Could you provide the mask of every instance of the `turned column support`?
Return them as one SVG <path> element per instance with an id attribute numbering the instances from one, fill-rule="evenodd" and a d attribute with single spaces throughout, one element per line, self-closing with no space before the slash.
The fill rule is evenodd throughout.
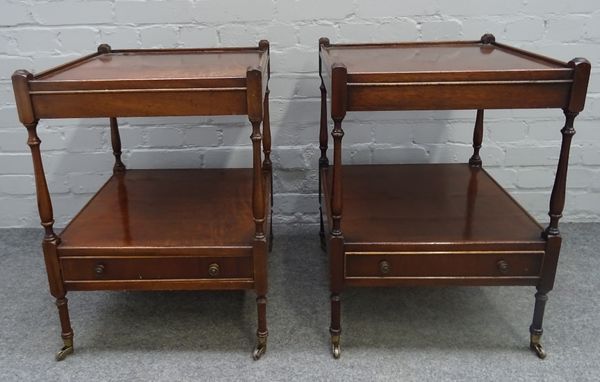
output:
<path id="1" fill-rule="evenodd" d="M 270 127 L 269 104 L 269 97 L 270 91 L 267 86 L 264 99 L 264 103 L 263 110 L 264 108 L 263 130 L 263 134 L 262 141 L 264 157 L 263 164 L 263 169 L 268 171 L 272 171 L 272 163 L 270 155 L 271 153 L 271 131 Z"/>
<path id="2" fill-rule="evenodd" d="M 342 139 L 344 135 L 342 128 L 342 121 L 346 115 L 347 70 L 344 65 L 334 64 L 332 68 L 331 103 L 331 114 L 335 125 L 332 132 L 333 142 L 333 177 L 331 193 L 331 207 L 332 219 L 331 236 L 329 241 L 331 296 L 331 318 L 330 329 L 332 354 L 336 359 L 340 357 L 341 311 L 340 293 L 343 287 L 343 259 L 344 255 L 343 238 L 341 227 L 341 221 L 343 210 L 342 165 Z"/>
<path id="3" fill-rule="evenodd" d="M 263 134 L 262 141 L 264 157 L 262 164 L 263 170 L 268 177 L 270 190 L 270 197 L 268 202 L 270 206 L 270 218 L 269 222 L 270 226 L 269 231 L 269 242 L 268 247 L 270 252 L 272 250 L 273 242 L 273 206 L 274 202 L 273 189 L 273 175 L 271 155 L 272 144 L 270 120 L 269 101 L 270 89 L 269 91 L 270 69 L 270 58 L 267 62 L 267 82 L 265 86 L 263 106 L 263 116 L 262 120 L 263 126 Z M 268 40 L 261 40 L 259 43 L 259 49 L 266 53 L 270 57 L 270 47 Z M 265 188 L 264 192 L 268 191 Z"/>
<path id="4" fill-rule="evenodd" d="M 320 131 L 319 136 L 319 145 L 321 156 L 320 154 L 319 164 L 320 168 L 330 165 L 327 156 L 328 143 L 327 120 L 327 91 L 323 75 L 323 64 L 321 56 L 319 55 L 319 73 L 321 81 L 320 87 L 321 99 Z M 319 52 L 320 52 L 323 46 L 326 47 L 330 45 L 329 39 L 325 38 L 319 38 Z"/>
<path id="5" fill-rule="evenodd" d="M 253 250 L 254 274 L 258 320 L 257 343 L 253 352 L 253 357 L 256 361 L 265 353 L 268 333 L 266 317 L 267 269 L 267 261 L 266 257 L 267 247 L 265 232 L 265 208 L 266 204 L 263 178 L 264 172 L 261 151 L 262 136 L 260 126 L 264 122 L 263 129 L 269 129 L 268 122 L 268 109 L 264 109 L 268 103 L 266 83 L 263 83 L 263 70 L 269 68 L 249 67 L 247 71 L 247 103 L 248 117 L 252 127 L 252 132 L 250 137 L 252 141 L 253 165 L 252 207 L 255 230 Z M 268 42 L 264 40 L 259 43 L 260 48 L 268 51 Z M 270 130 L 268 140 L 266 147 L 270 150 Z M 265 149 L 265 162 L 267 157 L 267 153 Z"/>
<path id="6" fill-rule="evenodd" d="M 568 64 L 574 71 L 569 101 L 563 110 L 565 117 L 565 126 L 561 129 L 562 139 L 560 153 L 556 174 L 551 196 L 549 209 L 550 223 L 542 234 L 547 242 L 540 280 L 537 286 L 537 292 L 535 296 L 535 304 L 532 322 L 530 329 L 530 347 L 541 360 L 547 356 L 541 341 L 543 330 L 543 321 L 548 292 L 552 290 L 562 241 L 558 225 L 565 205 L 567 175 L 570 147 L 573 135 L 575 134 L 574 121 L 579 112 L 583 111 L 591 66 L 587 60 L 580 58 L 572 59 Z"/>
<path id="7" fill-rule="evenodd" d="M 544 233 L 545 237 L 552 236 L 559 236 L 560 232 L 558 226 L 559 219 L 561 218 L 565 203 L 566 186 L 569 155 L 572 138 L 576 131 L 573 126 L 574 120 L 578 113 L 569 111 L 565 109 L 564 112 L 566 119 L 565 125 L 561 130 L 562 140 L 558 166 L 550 201 L 550 206 L 549 210 L 550 222 Z"/>
<path id="8" fill-rule="evenodd" d="M 264 156 L 263 165 L 263 169 L 271 171 L 272 169 L 272 163 L 270 155 L 271 153 L 271 132 L 270 123 L 269 100 L 270 91 L 268 86 L 268 82 L 270 78 L 270 59 L 267 65 L 267 84 L 265 84 L 266 90 L 265 90 L 263 106 L 263 136 L 262 140 Z M 259 48 L 265 52 L 270 55 L 270 46 L 268 40 L 261 40 L 259 43 Z"/>
<path id="9" fill-rule="evenodd" d="M 469 165 L 475 167 L 482 167 L 482 161 L 479 153 L 482 145 L 483 133 L 483 129 L 484 109 L 478 109 L 477 112 L 476 119 L 473 136 L 473 147 L 474 151 L 472 156 L 469 160 Z"/>
<path id="10" fill-rule="evenodd" d="M 342 168 L 342 140 L 344 133 L 342 126 L 342 121 L 345 117 L 346 111 L 347 77 L 347 70 L 345 66 L 341 64 L 334 64 L 332 68 L 332 101 L 331 112 L 334 123 L 334 127 L 332 133 L 334 144 L 334 157 L 331 207 L 332 213 L 332 227 L 331 234 L 338 237 L 342 237 L 341 225 L 341 221 L 343 209 Z"/>
<path id="11" fill-rule="evenodd" d="M 250 137 L 252 141 L 253 151 L 253 185 L 252 196 L 253 216 L 255 224 L 255 239 L 261 240 L 265 238 L 264 226 L 265 218 L 265 202 L 261 158 L 261 147 L 262 135 L 260 129 L 263 117 L 263 98 L 262 71 L 258 68 L 249 68 L 247 72 L 247 97 L 248 117 L 252 125 L 252 132 Z"/>
<path id="12" fill-rule="evenodd" d="M 113 154 L 115 158 L 115 163 L 113 167 L 113 173 L 117 173 L 125 171 L 126 167 L 123 163 L 121 159 L 122 152 L 121 147 L 121 140 L 119 131 L 118 122 L 116 117 L 110 117 L 111 142 L 113 151 Z M 110 45 L 106 44 L 100 44 L 97 49 L 98 54 L 107 54 L 112 52 Z"/>
<path id="13" fill-rule="evenodd" d="M 318 175 L 318 196 L 319 206 L 320 228 L 319 232 L 321 244 L 321 248 L 325 250 L 327 246 L 326 244 L 323 213 L 322 192 L 322 175 L 321 170 L 329 166 L 329 161 L 327 157 L 328 142 L 327 99 L 327 90 L 326 88 L 323 70 L 323 61 L 321 55 L 322 48 L 330 45 L 329 39 L 323 37 L 319 39 L 319 74 L 321 82 L 320 86 L 321 102 L 320 124 L 319 137 L 319 145 L 320 153 Z"/>
<path id="14" fill-rule="evenodd" d="M 546 238 L 560 235 L 558 224 L 560 218 L 561 218 L 565 203 L 566 186 L 570 147 L 573 135 L 575 134 L 574 121 L 579 112 L 583 110 L 591 66 L 589 62 L 582 58 L 577 58 L 572 60 L 567 64 L 574 69 L 574 75 L 569 102 L 566 108 L 563 109 L 565 117 L 565 126 L 561 129 L 562 139 L 559 160 L 554 183 L 551 195 L 549 210 L 550 222 L 542 235 Z"/>
<path id="15" fill-rule="evenodd" d="M 126 166 L 124 164 L 121 159 L 122 152 L 121 147 L 121 141 L 117 119 L 116 117 L 111 117 L 110 119 L 111 141 L 113 152 L 115 158 L 115 162 L 113 168 L 113 173 L 117 173 L 122 172 L 126 170 Z"/>
<path id="16" fill-rule="evenodd" d="M 56 298 L 55 302 L 58 310 L 61 327 L 61 335 L 64 345 L 56 355 L 56 360 L 61 360 L 73 352 L 73 331 L 70 324 L 66 294 L 66 290 L 62 280 L 60 266 L 58 259 L 57 248 L 60 243 L 60 239 L 53 230 L 54 219 L 52 205 L 43 166 L 40 148 L 41 141 L 37 134 L 38 119 L 35 115 L 29 91 L 29 81 L 34 78 L 32 74 L 24 70 L 17 70 L 12 77 L 13 87 L 20 121 L 26 127 L 28 134 L 27 144 L 30 148 L 32 156 L 37 202 L 41 224 L 44 228 L 44 237 L 42 244 L 44 259 L 47 271 L 50 293 Z"/>
<path id="17" fill-rule="evenodd" d="M 37 134 L 37 130 L 38 120 L 35 116 L 29 93 L 29 81 L 33 78 L 32 74 L 24 70 L 17 70 L 12 77 L 13 87 L 17 104 L 19 116 L 20 120 L 26 128 L 28 132 L 28 136 L 27 143 L 30 149 L 32 155 L 38 210 L 42 226 L 44 227 L 45 233 L 44 241 L 53 242 L 58 243 L 58 238 L 53 229 L 54 222 L 52 205 L 43 166 L 40 148 L 41 141 Z"/>
<path id="18" fill-rule="evenodd" d="M 53 209 L 49 192 L 43 166 L 40 149 L 41 140 L 39 138 L 37 134 L 37 126 L 38 122 L 24 124 L 28 132 L 28 137 L 27 144 L 29 145 L 32 156 L 38 208 L 41 224 L 44 227 L 45 233 L 44 241 L 50 241 L 59 240 L 53 229 L 54 220 L 53 215 Z"/>

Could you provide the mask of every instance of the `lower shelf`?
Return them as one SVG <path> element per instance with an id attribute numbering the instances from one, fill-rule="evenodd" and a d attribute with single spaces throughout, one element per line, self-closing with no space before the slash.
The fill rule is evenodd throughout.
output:
<path id="1" fill-rule="evenodd" d="M 541 236 L 543 229 L 502 187 L 495 182 L 485 170 L 471 167 L 465 164 L 412 164 L 408 165 L 355 165 L 343 166 L 343 212 L 341 222 L 346 251 L 371 250 L 373 246 L 394 247 L 401 250 L 452 250 L 459 248 L 474 250 L 544 250 L 546 242 Z M 326 202 L 331 199 L 332 167 L 322 169 L 322 184 Z M 325 209 L 329 221 L 331 217 L 329 205 Z"/>
<path id="2" fill-rule="evenodd" d="M 166 170 L 128 170 L 123 174 L 113 175 L 90 201 L 60 234 L 59 254 L 73 253 L 78 255 L 93 254 L 99 250 L 108 249 L 114 252 L 125 251 L 130 254 L 151 251 L 155 254 L 167 252 L 177 254 L 179 247 L 187 255 L 192 248 L 221 248 L 225 251 L 252 247 L 254 228 L 252 209 L 252 169 L 170 169 Z M 267 182 L 265 190 L 271 190 Z"/>
<path id="3" fill-rule="evenodd" d="M 341 225 L 343 240 L 343 253 L 332 254 L 343 271 L 344 285 L 354 286 L 427 285 L 534 285 L 540 280 L 547 242 L 541 237 L 542 227 L 482 169 L 460 164 L 424 164 L 420 165 L 378 165 L 346 166 L 342 168 L 343 207 Z M 331 168 L 324 168 L 321 173 L 327 219 L 331 225 L 331 209 L 329 203 L 331 197 L 332 175 Z"/>
<path id="4" fill-rule="evenodd" d="M 266 273 L 262 268 L 266 254 L 255 260 L 254 237 L 254 224 L 252 210 L 252 169 L 178 169 L 174 170 L 130 170 L 112 176 L 107 182 L 60 234 L 60 243 L 57 248 L 63 281 L 68 290 L 125 289 L 246 289 L 254 287 L 255 278 Z M 265 176 L 265 201 L 270 201 L 270 177 Z M 269 225 L 270 203 L 266 203 L 267 237 Z"/>

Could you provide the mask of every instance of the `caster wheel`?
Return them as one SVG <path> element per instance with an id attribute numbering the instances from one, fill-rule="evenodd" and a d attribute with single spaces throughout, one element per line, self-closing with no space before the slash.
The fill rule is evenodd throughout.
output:
<path id="1" fill-rule="evenodd" d="M 260 359 L 266 352 L 266 343 L 261 343 L 257 344 L 253 352 L 253 358 L 255 361 Z"/>
<path id="2" fill-rule="evenodd" d="M 335 359 L 339 359 L 341 355 L 340 345 L 338 344 L 332 344 L 332 354 L 334 358 Z"/>
<path id="3" fill-rule="evenodd" d="M 531 342 L 530 347 L 536 354 L 540 359 L 545 359 L 547 355 L 542 345 L 538 343 L 532 343 Z"/>
<path id="4" fill-rule="evenodd" d="M 74 350 L 72 346 L 64 346 L 55 356 L 56 361 L 61 361 L 65 359 L 66 357 L 74 352 Z"/>

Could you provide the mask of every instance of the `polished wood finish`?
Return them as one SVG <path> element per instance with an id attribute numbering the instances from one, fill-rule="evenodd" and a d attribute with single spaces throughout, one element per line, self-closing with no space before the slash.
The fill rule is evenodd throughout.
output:
<path id="1" fill-rule="evenodd" d="M 114 50 L 96 55 L 76 65 L 72 65 L 62 69 L 52 71 L 36 76 L 36 80 L 42 81 L 47 84 L 60 81 L 142 81 L 150 79 L 162 79 L 166 80 L 220 78 L 233 77 L 243 79 L 249 66 L 260 66 L 261 52 L 257 52 L 253 49 L 237 52 L 228 50 L 199 50 L 142 50 L 124 51 Z M 204 53 L 198 55 L 199 51 Z"/>
<path id="2" fill-rule="evenodd" d="M 332 77 L 335 65 L 342 64 L 347 67 L 347 79 L 346 86 L 348 111 L 407 110 L 495 109 L 508 108 L 566 107 L 570 99 L 571 86 L 573 82 L 573 69 L 569 64 L 492 42 L 471 41 L 467 42 L 388 44 L 321 45 L 320 55 L 324 65 L 322 72 Z"/>
<path id="3" fill-rule="evenodd" d="M 483 136 L 483 128 L 484 110 L 480 109 L 477 110 L 476 121 L 473 136 L 473 146 L 474 152 L 469 161 L 469 165 L 476 167 L 482 167 L 482 161 L 479 152 L 481 148 L 482 144 Z"/>
<path id="4" fill-rule="evenodd" d="M 255 48 L 135 50 L 111 50 L 108 45 L 102 44 L 97 53 L 33 76 L 28 80 L 30 104 L 37 118 L 70 118 L 105 117 L 107 110 L 121 117 L 208 115 L 249 115 L 247 100 L 247 68 L 252 67 L 268 80 L 268 44 Z M 145 102 L 138 102 L 142 97 Z"/>
<path id="5" fill-rule="evenodd" d="M 491 253 L 479 252 L 468 253 L 460 252 L 436 252 L 432 253 L 420 252 L 403 252 L 355 254 L 346 252 L 346 264 L 345 275 L 346 279 L 368 280 L 397 279 L 401 281 L 408 279 L 436 278 L 441 281 L 453 278 L 464 278 L 478 280 L 489 277 L 501 277 L 513 284 L 521 279 L 526 285 L 537 282 L 541 266 L 543 251 L 519 252 L 509 252 L 496 251 Z M 412 257 L 418 257 L 417 261 Z"/>
<path id="6" fill-rule="evenodd" d="M 327 90 L 325 84 L 326 79 L 323 75 L 323 63 L 320 53 L 319 56 L 319 71 L 321 83 L 320 82 L 321 105 L 319 140 L 320 158 L 319 157 L 318 192 L 319 204 L 320 226 L 320 231 L 321 247 L 325 250 L 326 244 L 322 206 L 323 202 L 322 198 L 321 179 L 321 169 L 329 165 L 329 161 L 327 157 L 328 142 L 327 131 L 328 122 L 327 109 Z M 331 44 L 327 38 L 321 38 L 319 41 L 319 53 L 323 47 L 327 47 Z"/>
<path id="7" fill-rule="evenodd" d="M 319 42 L 321 101 L 319 195 L 323 239 L 325 222 L 330 230 L 327 245 L 330 262 L 331 316 L 332 351 L 336 359 L 340 354 L 341 314 L 340 293 L 347 286 L 475 285 L 530 285 L 538 288 L 530 339 L 531 348 L 542 358 L 546 356 L 540 342 L 544 309 L 548 293 L 553 287 L 561 240 L 558 224 L 564 206 L 569 152 L 575 116 L 583 109 L 591 65 L 584 59 L 575 59 L 567 63 L 497 43 L 493 35 L 486 34 L 478 41 L 371 44 L 332 44 L 324 37 Z M 563 108 L 566 118 L 557 172 L 550 203 L 550 223 L 545 230 L 483 169 L 480 155 L 483 139 L 484 110 L 498 108 L 553 108 Z M 389 110 L 444 110 L 449 109 L 477 109 L 473 138 L 473 154 L 466 164 L 378 165 L 342 166 L 342 122 L 347 112 Z M 331 116 L 333 120 L 333 167 L 327 160 L 327 92 L 331 99 Z"/>
<path id="8" fill-rule="evenodd" d="M 541 250 L 545 249 L 545 241 L 540 234 L 543 229 L 506 191 L 502 189 L 484 169 L 471 167 L 466 164 L 407 164 L 403 165 L 344 165 L 343 202 L 344 207 L 343 224 L 344 245 L 347 251 L 367 251 L 374 245 L 394 250 L 452 251 L 462 248 L 473 250 L 491 250 L 499 247 L 503 251 L 520 249 Z M 324 189 L 325 200 L 331 200 L 333 179 L 330 169 L 323 169 Z"/>
<path id="9" fill-rule="evenodd" d="M 146 290 L 255 289 L 257 296 L 258 326 L 254 356 L 257 360 L 266 350 L 267 237 L 271 238 L 272 190 L 271 138 L 268 107 L 269 43 L 265 39 L 255 48 L 143 50 L 114 51 L 106 44 L 100 45 L 95 53 L 36 75 L 23 71 L 14 72 L 13 83 L 19 116 L 29 133 L 28 143 L 32 153 L 40 218 L 45 230 L 43 248 L 51 293 L 56 299 L 62 329 L 63 347 L 57 356 L 58 361 L 73 352 L 73 337 L 65 295 L 68 290 Z M 250 169 L 208 169 L 128 170 L 121 159 L 122 151 L 117 116 L 233 115 L 247 114 L 252 126 L 253 161 Z M 73 117 L 108 117 L 114 161 L 113 175 L 59 235 L 54 232 L 52 204 L 44 172 L 36 128 L 40 118 L 69 118 Z"/>
<path id="10" fill-rule="evenodd" d="M 124 164 L 121 159 L 122 152 L 121 149 L 121 141 L 117 118 L 111 117 L 110 119 L 111 141 L 113 152 L 115 159 L 115 163 L 113 167 L 113 171 L 115 173 L 124 171 L 126 168 Z"/>
<path id="11" fill-rule="evenodd" d="M 250 251 L 254 234 L 251 197 L 253 177 L 252 169 L 189 169 L 135 170 L 129 169 L 123 174 L 114 174 L 82 210 L 75 216 L 61 234 L 62 242 L 58 252 L 79 256 L 94 255 L 104 248 L 112 248 L 112 252 L 129 253 L 179 254 L 183 251 L 202 253 L 206 247 L 212 251 Z"/>
<path id="12" fill-rule="evenodd" d="M 188 256 L 148 256 L 128 257 L 124 256 L 106 257 L 86 257 L 64 256 L 60 258 L 64 280 L 68 287 L 70 282 L 85 281 L 128 280 L 137 279 L 141 280 L 186 279 L 192 280 L 201 279 L 219 280 L 224 279 L 242 279 L 246 281 L 252 281 L 252 257 L 210 257 Z M 217 266 L 210 269 L 211 265 Z M 219 270 L 211 272 L 211 269 Z"/>

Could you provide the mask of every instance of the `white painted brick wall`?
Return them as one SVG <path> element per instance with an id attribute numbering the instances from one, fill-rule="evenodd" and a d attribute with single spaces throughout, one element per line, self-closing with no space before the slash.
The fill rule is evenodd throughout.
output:
<path id="1" fill-rule="evenodd" d="M 500 41 L 566 60 L 579 56 L 587 57 L 593 65 L 586 109 L 576 120 L 564 221 L 600 221 L 600 15 L 600 3 L 596 0 L 509 0 L 505 1 L 373 0 L 183 0 L 165 1 L 121 0 L 67 1 L 1 0 L 0 5 L 0 227 L 26 227 L 38 225 L 31 161 L 24 128 L 18 122 L 10 79 L 14 69 L 42 70 L 91 52 L 103 41 L 116 48 L 184 47 L 254 45 L 263 37 L 271 40 L 272 54 L 271 109 L 274 148 L 276 221 L 314 223 L 317 219 L 317 180 L 319 103 L 317 41 L 323 35 L 335 42 L 359 42 L 409 40 L 475 39 L 490 31 Z M 345 122 L 345 163 L 442 162 L 465 162 L 469 156 L 475 111 L 350 113 Z M 537 217 L 546 223 L 548 203 L 560 142 L 563 117 L 559 110 L 487 111 L 482 157 L 490 172 Z M 249 125 L 242 117 L 186 118 L 122 119 L 121 128 L 125 163 L 131 168 L 249 166 Z M 58 226 L 64 225 L 111 173 L 112 160 L 107 120 L 103 119 L 42 121 L 39 128 L 45 166 Z"/>

